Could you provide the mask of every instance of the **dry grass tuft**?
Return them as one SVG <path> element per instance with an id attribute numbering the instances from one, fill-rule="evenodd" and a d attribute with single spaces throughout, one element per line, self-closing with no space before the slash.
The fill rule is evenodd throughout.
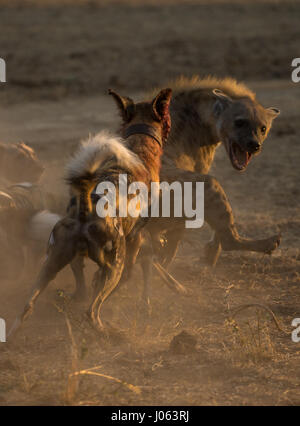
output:
<path id="1" fill-rule="evenodd" d="M 137 394 L 141 394 L 141 389 L 137 386 L 131 384 L 119 379 L 112 376 L 101 373 L 93 370 L 96 370 L 102 368 L 101 364 L 100 366 L 96 366 L 88 369 L 80 370 L 82 371 L 77 371 L 69 375 L 69 379 L 73 377 L 77 377 L 81 375 L 90 375 L 102 377 L 107 379 L 118 383 L 121 384 L 130 390 Z"/>
<path id="2" fill-rule="evenodd" d="M 261 312 L 257 310 L 256 313 L 256 319 L 251 321 L 250 318 L 239 324 L 232 318 L 226 320 L 225 325 L 229 332 L 230 333 L 231 341 L 229 346 L 224 345 L 228 356 L 232 361 L 233 363 L 244 364 L 252 364 L 257 365 L 273 359 L 278 355 L 270 331 L 268 322 L 262 319 Z"/>
<path id="3" fill-rule="evenodd" d="M 72 327 L 69 319 L 66 313 L 64 313 L 67 326 L 68 332 L 71 342 L 71 372 L 68 376 L 66 390 L 63 396 L 63 400 L 69 405 L 74 405 L 76 397 L 79 392 L 79 377 L 81 376 L 88 375 L 101 377 L 115 382 L 120 384 L 124 386 L 131 391 L 137 394 L 141 394 L 141 390 L 139 387 L 117 378 L 112 376 L 95 371 L 101 369 L 102 367 L 101 365 L 85 369 L 80 370 L 79 363 L 80 365 L 77 345 L 72 331 Z"/>

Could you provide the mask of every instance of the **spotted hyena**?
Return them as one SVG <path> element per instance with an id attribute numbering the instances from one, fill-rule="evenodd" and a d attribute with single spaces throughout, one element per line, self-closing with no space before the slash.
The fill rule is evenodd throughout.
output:
<path id="1" fill-rule="evenodd" d="M 252 159 L 262 151 L 262 146 L 271 128 L 273 120 L 281 113 L 276 107 L 265 108 L 258 102 L 254 93 L 245 85 L 230 78 L 219 79 L 212 77 L 203 78 L 195 77 L 191 79 L 181 78 L 169 84 L 173 91 L 173 96 L 170 109 L 171 113 L 172 127 L 162 158 L 162 165 L 160 177 L 161 181 L 198 182 L 205 182 L 205 220 L 214 231 L 214 239 L 205 247 L 207 261 L 211 264 L 215 264 L 222 248 L 226 250 L 246 250 L 270 253 L 279 245 L 279 235 L 261 240 L 252 240 L 240 237 L 235 226 L 232 210 L 227 197 L 219 182 L 208 174 L 218 147 L 223 144 L 233 168 L 240 172 L 245 171 Z M 173 259 L 180 241 L 183 237 L 185 218 L 150 219 L 147 227 L 154 240 L 159 241 L 162 231 L 166 236 L 167 245 L 162 254 L 163 258 L 162 263 L 167 264 Z"/>

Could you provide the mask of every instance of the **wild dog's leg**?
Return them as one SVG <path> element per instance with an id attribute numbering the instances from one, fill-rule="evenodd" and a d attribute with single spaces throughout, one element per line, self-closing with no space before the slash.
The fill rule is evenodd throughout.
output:
<path id="1" fill-rule="evenodd" d="M 164 258 L 162 252 L 161 243 L 159 234 L 156 227 L 149 227 L 147 234 L 149 234 L 148 238 L 144 239 L 139 253 L 139 257 L 143 273 L 143 288 L 142 301 L 141 305 L 147 307 L 148 313 L 150 310 L 150 287 L 153 276 L 153 266 L 161 278 L 168 286 L 171 290 L 181 294 L 187 294 L 186 288 L 173 277 L 160 263 Z"/>
<path id="2" fill-rule="evenodd" d="M 116 288 L 121 278 L 124 267 L 126 254 L 126 247 L 125 238 L 122 231 L 119 235 L 114 247 L 113 250 L 115 252 L 113 261 L 109 264 L 108 263 L 103 266 L 99 260 L 99 266 L 104 268 L 95 275 L 96 280 L 97 280 L 95 288 L 95 295 L 89 309 L 88 314 L 93 324 L 98 328 L 103 329 L 103 325 L 100 316 L 100 312 L 102 305 L 104 302 Z"/>
<path id="3" fill-rule="evenodd" d="M 143 272 L 144 284 L 142 296 L 142 305 L 146 308 L 146 312 L 147 316 L 150 316 L 151 312 L 150 289 L 153 277 L 153 264 L 155 260 L 155 254 L 157 258 L 161 250 L 161 246 L 160 235 L 158 232 L 150 232 L 151 242 L 144 242 L 143 250 L 141 254 L 141 264 Z"/>
<path id="4" fill-rule="evenodd" d="M 82 301 L 86 300 L 87 294 L 86 284 L 84 272 L 84 257 L 79 255 L 73 260 L 70 264 L 76 283 L 76 290 L 72 296 L 74 300 L 78 301 Z"/>
<path id="5" fill-rule="evenodd" d="M 9 332 L 9 336 L 15 331 L 32 312 L 35 303 L 40 294 L 44 291 L 47 286 L 56 276 L 59 271 L 72 261 L 76 253 L 76 243 L 74 240 L 73 230 L 68 222 L 65 227 L 63 223 L 59 222 L 56 226 L 51 235 L 49 243 L 48 255 L 40 272 L 31 292 L 31 294 L 24 308 L 22 313 L 15 321 Z"/>
<path id="6" fill-rule="evenodd" d="M 126 238 L 126 260 L 121 282 L 122 283 L 130 279 L 132 272 L 133 267 L 135 263 L 143 241 L 142 230 L 150 219 L 147 217 L 140 217 L 129 234 Z"/>
<path id="7" fill-rule="evenodd" d="M 183 238 L 184 232 L 184 226 L 181 226 L 171 231 L 167 231 L 166 234 L 166 239 L 167 243 L 165 247 L 161 249 L 161 253 L 163 257 L 161 261 L 160 262 L 164 267 L 168 269 L 168 266 L 171 264 L 175 257 L 181 240 Z"/>
<path id="8" fill-rule="evenodd" d="M 94 288 L 92 302 L 87 312 L 88 317 L 96 328 L 101 327 L 102 323 L 101 322 L 101 326 L 97 321 L 97 312 L 98 296 L 103 290 L 105 284 L 105 280 L 107 272 L 105 268 L 101 264 L 101 267 L 99 263 L 99 268 L 96 272 L 93 277 L 93 286 Z"/>
<path id="9" fill-rule="evenodd" d="M 119 261 L 118 259 L 114 265 L 115 271 L 108 270 L 104 270 L 104 274 L 103 275 L 104 279 L 102 282 L 103 288 L 98 295 L 97 316 L 97 321 L 99 326 L 102 327 L 102 322 L 100 316 L 101 309 L 103 304 L 108 297 L 115 291 L 119 282 L 121 278 L 125 262 L 125 251 L 126 247 L 125 244 L 125 240 L 120 243 L 124 246 L 120 248 L 119 256 L 118 254 Z"/>
<path id="10" fill-rule="evenodd" d="M 213 232 L 212 239 L 205 245 L 204 250 L 205 257 L 207 265 L 215 266 L 221 253 L 222 249 L 222 247 L 219 239 L 216 233 L 217 232 Z"/>
<path id="11" fill-rule="evenodd" d="M 142 234 L 140 231 L 138 234 L 134 235 L 134 237 L 126 239 L 126 259 L 121 281 L 122 283 L 131 278 L 132 272 L 133 267 L 136 262 L 136 259 L 138 255 L 142 242 Z"/>
<path id="12" fill-rule="evenodd" d="M 151 244 L 144 243 L 141 249 L 140 256 L 143 275 L 143 291 L 141 301 L 142 308 L 142 312 L 145 312 L 147 316 L 150 316 L 151 312 L 150 289 L 153 277 L 153 261 L 154 257 L 153 250 Z"/>
<path id="13" fill-rule="evenodd" d="M 156 256 L 158 256 L 161 250 L 160 238 L 159 234 L 154 233 L 150 233 L 151 237 L 151 243 L 150 238 L 143 241 L 140 252 L 139 256 L 142 269 L 143 273 L 143 290 L 141 304 L 144 311 L 146 306 L 146 313 L 149 315 L 151 311 L 150 288 L 152 282 L 153 276 L 153 266 L 159 275 L 162 279 L 168 286 L 172 290 L 178 293 L 182 294 L 186 294 L 187 292 L 184 286 L 180 283 L 160 264 L 161 258 Z"/>

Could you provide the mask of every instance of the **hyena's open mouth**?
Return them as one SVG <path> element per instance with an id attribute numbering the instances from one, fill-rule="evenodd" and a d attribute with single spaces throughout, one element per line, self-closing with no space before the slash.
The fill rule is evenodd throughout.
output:
<path id="1" fill-rule="evenodd" d="M 228 145 L 228 150 L 231 162 L 234 168 L 240 171 L 241 171 L 245 170 L 249 163 L 252 157 L 252 153 L 250 153 L 242 149 L 237 143 L 233 142 L 229 142 Z"/>

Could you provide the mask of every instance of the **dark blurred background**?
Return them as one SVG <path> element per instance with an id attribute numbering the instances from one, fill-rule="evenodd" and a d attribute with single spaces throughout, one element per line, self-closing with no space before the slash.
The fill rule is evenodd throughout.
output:
<path id="1" fill-rule="evenodd" d="M 228 74 L 242 80 L 290 79 L 292 58 L 299 56 L 300 25 L 300 1 L 220 1 L 216 0 L 206 1 L 164 0 L 157 1 L 129 0 L 118 1 L 110 0 L 42 0 L 28 1 L 0 0 L 0 54 L 7 62 L 7 84 L 0 87 L 2 102 L 26 99 L 59 99 L 64 96 L 99 94 L 109 87 L 141 90 L 157 84 L 162 84 L 170 78 L 183 74 L 187 75 L 212 73 L 222 76 Z"/>

